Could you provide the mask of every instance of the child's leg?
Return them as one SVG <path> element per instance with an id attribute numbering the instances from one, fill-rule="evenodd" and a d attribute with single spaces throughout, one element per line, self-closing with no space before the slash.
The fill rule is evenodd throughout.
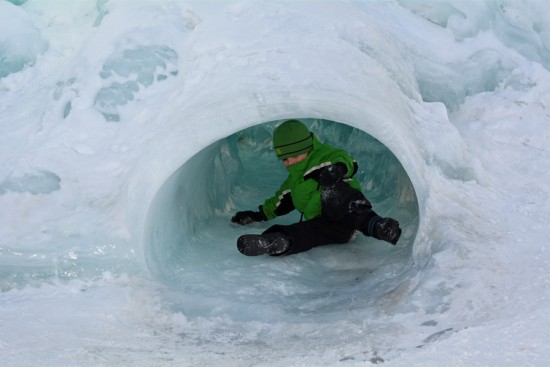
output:
<path id="1" fill-rule="evenodd" d="M 320 217 L 311 220 L 295 223 L 291 225 L 275 225 L 267 229 L 264 233 L 283 233 L 290 240 L 290 248 L 283 254 L 286 255 L 307 251 L 318 246 L 330 244 L 336 244 L 347 243 L 350 239 L 354 231 L 353 227 L 349 226 Z"/>
<path id="2" fill-rule="evenodd" d="M 348 184 L 344 182 L 340 182 L 332 187 L 322 192 L 322 215 L 335 221 L 345 223 L 359 230 L 373 219 L 380 217 L 372 210 L 372 206 L 368 199 L 359 191 L 353 188 Z"/>
<path id="3" fill-rule="evenodd" d="M 344 182 L 339 182 L 331 188 L 322 192 L 322 200 L 323 216 L 345 223 L 361 231 L 364 235 L 369 236 L 395 244 L 399 239 L 401 234 L 401 230 L 397 221 L 391 218 L 382 218 L 372 209 L 372 205 L 362 193 L 354 189 Z"/>

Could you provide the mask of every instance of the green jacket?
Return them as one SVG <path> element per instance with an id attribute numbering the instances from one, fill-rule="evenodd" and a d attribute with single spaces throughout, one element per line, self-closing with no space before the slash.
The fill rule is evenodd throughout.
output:
<path id="1" fill-rule="evenodd" d="M 321 168 L 325 167 L 338 162 L 344 163 L 348 169 L 345 179 L 353 188 L 361 191 L 359 183 L 352 177 L 357 171 L 357 164 L 354 160 L 346 151 L 334 148 L 326 144 L 322 144 L 313 136 L 313 149 L 309 153 L 306 159 L 287 168 L 289 173 L 287 178 L 276 192 L 274 196 L 266 200 L 261 208 L 269 220 L 288 213 L 295 209 L 302 213 L 305 220 L 309 220 L 321 215 L 322 210 L 321 205 L 321 189 L 318 183 L 319 172 Z"/>

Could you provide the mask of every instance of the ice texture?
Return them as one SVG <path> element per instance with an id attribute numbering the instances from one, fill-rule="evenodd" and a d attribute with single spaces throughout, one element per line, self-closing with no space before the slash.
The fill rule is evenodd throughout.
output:
<path id="1" fill-rule="evenodd" d="M 0 38 L 13 55 L 23 55 L 26 61 L 10 65 L 9 73 L 0 78 L 0 354 L 1 366 L 120 365 L 145 366 L 366 366 L 517 365 L 546 366 L 550 358 L 548 243 L 550 223 L 550 80 L 548 48 L 548 9 L 544 1 L 264 1 L 45 1 L 31 0 L 18 5 L 0 1 Z M 235 239 L 243 233 L 259 233 L 272 223 L 290 223 L 301 219 L 297 212 L 271 223 L 236 226 L 229 222 L 236 210 L 255 210 L 285 176 L 284 168 L 271 151 L 271 133 L 279 121 L 302 118 L 321 140 L 348 149 L 358 160 L 361 185 L 379 213 L 396 217 L 404 226 L 403 240 L 395 246 L 360 235 L 347 245 L 328 245 L 288 257 L 245 257 L 236 250 Z"/>
<path id="2" fill-rule="evenodd" d="M 36 28 L 28 14 L 16 6 L 22 4 L 24 1 L 14 1 L 11 3 L 6 1 L 0 3 L 0 12 L 2 19 L 0 23 L 0 78 L 19 71 L 35 62 L 38 55 L 45 51 L 48 46 L 47 42 L 42 38 L 40 31 Z"/>
<path id="3" fill-rule="evenodd" d="M 23 4 L 28 1 L 26 0 L 7 0 L 11 3 L 15 5 L 19 5 L 18 6 Z"/>
<path id="4" fill-rule="evenodd" d="M 60 178 L 55 173 L 47 171 L 37 171 L 30 173 L 26 173 L 22 175 L 9 177 L 0 184 L 0 195 L 4 194 L 9 191 L 21 193 L 27 192 L 34 195 L 43 194 L 47 194 L 60 189 Z"/>
<path id="5" fill-rule="evenodd" d="M 156 81 L 161 81 L 178 74 L 177 63 L 177 53 L 169 47 L 162 45 L 154 45 L 152 46 L 143 46 L 133 49 L 124 50 L 121 55 L 109 59 L 104 65 L 100 74 L 101 78 L 108 81 L 115 80 L 107 86 L 100 89 L 96 95 L 94 105 L 97 110 L 101 112 L 107 121 L 119 121 L 120 117 L 116 107 L 123 105 L 134 99 L 140 88 L 146 88 L 150 86 Z"/>

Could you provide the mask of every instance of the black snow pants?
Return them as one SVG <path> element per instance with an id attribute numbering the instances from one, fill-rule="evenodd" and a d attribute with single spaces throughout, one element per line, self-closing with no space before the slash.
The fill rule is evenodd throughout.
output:
<path id="1" fill-rule="evenodd" d="M 283 233 L 290 239 L 290 248 L 284 255 L 293 254 L 306 251 L 318 246 L 330 244 L 341 244 L 349 242 L 357 229 L 367 235 L 372 235 L 372 230 L 368 224 L 374 218 L 378 217 L 367 198 L 360 192 L 351 187 L 346 182 L 339 182 L 330 188 L 323 190 L 321 196 L 322 212 L 321 216 L 289 225 L 273 225 L 263 233 Z"/>

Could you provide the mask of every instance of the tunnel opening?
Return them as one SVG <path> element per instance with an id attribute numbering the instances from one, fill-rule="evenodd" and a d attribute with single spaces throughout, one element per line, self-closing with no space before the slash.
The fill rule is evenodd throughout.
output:
<path id="1" fill-rule="evenodd" d="M 321 314 L 329 315 L 335 310 L 368 307 L 403 282 L 412 266 L 413 245 L 419 226 L 419 204 L 413 185 L 399 160 L 385 145 L 364 131 L 336 121 L 301 118 L 320 141 L 345 149 L 352 154 L 359 164 L 358 179 L 364 192 L 380 215 L 398 218 L 403 229 L 402 237 L 397 246 L 360 235 L 349 244 L 321 246 L 308 252 L 279 258 L 248 258 L 238 252 L 235 245 L 237 237 L 245 233 L 259 233 L 275 223 L 290 223 L 300 220 L 299 213 L 295 212 L 271 221 L 242 227 L 230 224 L 230 219 L 236 210 L 256 209 L 266 198 L 271 196 L 286 177 L 286 170 L 273 152 L 271 142 L 272 131 L 282 121 L 270 121 L 241 130 L 210 145 L 182 164 L 162 185 L 156 194 L 148 211 L 145 234 L 147 263 L 151 272 L 173 290 L 174 304 L 183 309 L 188 316 L 205 316 L 228 315 L 238 319 L 255 320 L 277 319 L 291 315 L 302 317 Z M 359 294 L 369 295 L 358 299 Z"/>

